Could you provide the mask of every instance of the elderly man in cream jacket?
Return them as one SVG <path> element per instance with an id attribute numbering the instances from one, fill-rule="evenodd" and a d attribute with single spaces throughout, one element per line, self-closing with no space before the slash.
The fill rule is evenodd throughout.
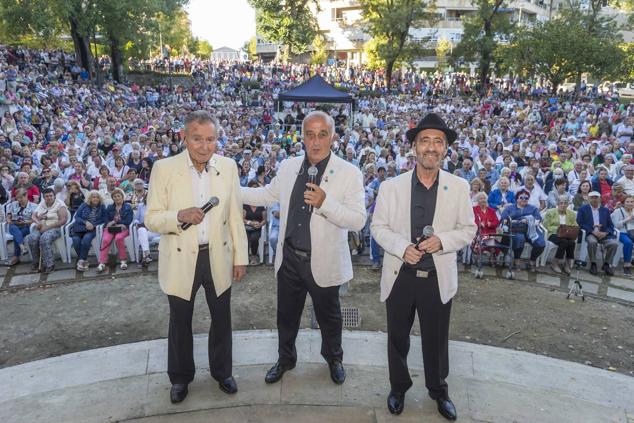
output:
<path id="1" fill-rule="evenodd" d="M 188 394 L 188 384 L 194 379 L 195 367 L 193 357 L 192 318 L 195 297 L 199 288 L 203 286 L 211 317 L 211 326 L 209 334 L 209 364 L 212 377 L 217 380 L 221 390 L 230 394 L 237 392 L 237 386 L 232 374 L 232 337 L 230 304 L 232 279 L 238 281 L 244 276 L 248 260 L 246 231 L 243 224 L 237 167 L 233 160 L 214 155 L 216 150 L 218 122 L 203 110 L 189 114 L 185 121 L 185 152 L 156 162 L 151 173 L 145 222 L 148 229 L 161 234 L 159 249 L 159 282 L 163 291 L 167 294 L 170 308 L 170 318 L 168 340 L 168 373 L 172 386 L 169 397 L 174 404 L 183 401 Z M 201 209 L 212 197 L 216 197 L 219 203 L 205 214 Z M 189 228 L 183 230 L 182 224 L 191 224 Z"/>

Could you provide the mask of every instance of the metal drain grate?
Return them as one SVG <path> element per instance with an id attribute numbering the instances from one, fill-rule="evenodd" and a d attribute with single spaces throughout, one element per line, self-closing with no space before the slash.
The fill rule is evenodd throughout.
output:
<path id="1" fill-rule="evenodd" d="M 342 313 L 343 327 L 352 328 L 356 328 L 360 326 L 361 320 L 359 309 L 356 307 L 342 307 Z"/>
<path id="2" fill-rule="evenodd" d="M 355 307 L 341 307 L 342 319 L 342 323 L 344 328 L 357 328 L 360 326 L 361 320 L 359 308 Z M 318 329 L 319 325 L 317 321 L 313 307 L 311 305 L 311 323 L 310 325 L 312 329 Z"/>

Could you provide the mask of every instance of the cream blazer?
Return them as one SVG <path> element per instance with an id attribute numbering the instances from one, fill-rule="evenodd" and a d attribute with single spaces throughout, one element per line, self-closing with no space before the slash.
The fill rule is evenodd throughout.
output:
<path id="1" fill-rule="evenodd" d="M 472 242 L 477 229 L 469 195 L 469 185 L 467 181 L 440 169 L 435 213 L 432 226 L 442 243 L 442 250 L 433 254 L 433 260 L 437 272 L 440 295 L 443 304 L 447 303 L 455 294 L 457 290 L 458 278 L 456 252 Z M 401 267 L 404 262 L 403 256 L 407 246 L 411 245 L 411 185 L 413 169 L 380 185 L 371 226 L 372 235 L 376 241 L 385 251 L 381 280 L 381 293 L 380 300 L 384 301 L 388 298 Z"/>
<path id="2" fill-rule="evenodd" d="M 150 179 L 145 224 L 150 230 L 161 234 L 159 248 L 158 276 L 161 289 L 167 294 L 190 300 L 198 253 L 198 245 L 197 232 L 195 227 L 182 231 L 177 220 L 177 214 L 179 210 L 195 206 L 193 198 L 192 182 L 187 157 L 188 152 L 184 151 L 178 155 L 157 161 L 153 167 Z M 234 160 L 215 155 L 209 161 L 209 177 L 211 181 L 212 195 L 218 197 L 219 204 L 208 212 L 209 256 L 213 281 L 218 297 L 232 285 L 233 265 L 247 265 L 248 257 L 246 232 L 244 228 L 237 167 Z"/>
<path id="3" fill-rule="evenodd" d="M 365 197 L 362 174 L 358 168 L 336 156 L 332 153 L 319 185 L 326 193 L 326 198 L 320 208 L 314 210 L 310 223 L 311 245 L 311 268 L 316 284 L 321 287 L 327 287 L 340 285 L 352 279 L 353 275 L 351 259 L 348 243 L 348 231 L 360 231 L 365 225 L 367 217 L 365 206 Z M 275 263 L 276 275 L 282 263 L 282 254 L 288 215 L 290 196 L 305 157 L 284 159 L 276 176 L 267 186 L 259 188 L 242 188 L 242 199 L 244 204 L 269 207 L 278 202 L 280 203 L 280 222 L 279 233 Z"/>

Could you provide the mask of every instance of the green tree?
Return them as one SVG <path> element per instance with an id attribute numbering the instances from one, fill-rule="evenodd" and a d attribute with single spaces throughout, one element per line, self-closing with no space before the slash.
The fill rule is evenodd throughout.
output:
<path id="1" fill-rule="evenodd" d="M 612 76 L 619 71 L 619 65 L 625 58 L 616 38 L 600 36 L 602 30 L 589 28 L 582 14 L 565 13 L 546 22 L 536 24 L 529 28 L 524 28 L 515 35 L 503 55 L 508 67 L 526 75 L 536 75 L 544 78 L 550 82 L 553 93 L 557 92 L 559 85 L 567 79 L 580 79 L 581 74 L 590 73 L 598 79 Z"/>
<path id="2" fill-rule="evenodd" d="M 158 31 L 158 18 L 161 14 L 170 15 L 180 10 L 187 0 L 102 0 L 97 5 L 99 18 L 98 25 L 99 29 L 106 38 L 110 52 L 112 78 L 117 81 L 121 81 L 122 77 L 124 61 L 124 46 L 147 42 L 148 35 Z"/>
<path id="3" fill-rule="evenodd" d="M 87 69 L 91 69 L 93 60 L 90 48 L 90 39 L 96 42 L 97 35 L 108 48 L 112 62 L 112 77 L 119 82 L 121 78 L 125 52 L 136 54 L 149 51 L 157 35 L 161 18 L 172 23 L 174 28 L 189 30 L 189 23 L 183 24 L 183 19 L 187 17 L 182 7 L 188 0 L 0 0 L 0 21 L 4 33 L 12 34 L 14 40 L 19 41 L 20 37 L 26 36 L 39 38 L 44 42 L 57 39 L 62 35 L 70 33 L 79 62 Z M 192 33 L 176 34 L 177 29 L 173 35 L 186 39 Z"/>
<path id="4" fill-rule="evenodd" d="M 448 57 L 452 49 L 451 42 L 445 38 L 442 38 L 437 41 L 436 47 L 437 67 L 440 71 L 444 71 L 448 63 Z"/>
<path id="5" fill-rule="evenodd" d="M 311 64 L 325 64 L 328 57 L 327 48 L 327 42 L 323 34 L 320 33 L 316 35 L 314 40 L 312 44 Z"/>
<path id="6" fill-rule="evenodd" d="M 472 4 L 477 8 L 475 12 L 466 16 L 463 20 L 464 30 L 461 40 L 453 51 L 454 60 L 458 59 L 470 62 L 478 62 L 479 91 L 482 96 L 487 90 L 487 82 L 491 69 L 495 51 L 500 40 L 509 36 L 514 28 L 507 15 L 500 12 L 506 5 L 505 0 L 472 0 Z"/>
<path id="7" fill-rule="evenodd" d="M 197 41 L 197 45 L 195 50 L 190 50 L 191 53 L 198 57 L 202 59 L 209 59 L 213 51 L 213 48 L 210 42 L 206 40 L 201 40 L 195 37 L 192 39 Z"/>
<path id="8" fill-rule="evenodd" d="M 14 43 L 21 44 L 38 45 L 38 39 L 41 47 L 48 46 L 59 46 L 62 35 L 67 34 L 71 36 L 76 55 L 81 66 L 91 71 L 93 67 L 93 59 L 90 48 L 90 37 L 93 32 L 96 20 L 95 11 L 93 4 L 80 0 L 0 0 L 0 32 L 2 39 Z"/>
<path id="9" fill-rule="evenodd" d="M 245 43 L 242 49 L 248 56 L 249 60 L 256 60 L 257 58 L 257 38 L 254 36 L 247 41 Z"/>
<path id="10" fill-rule="evenodd" d="M 285 62 L 293 54 L 301 54 L 307 52 L 319 30 L 317 21 L 311 7 L 315 10 L 319 10 L 319 0 L 247 0 L 256 9 L 256 26 L 258 33 L 265 37 L 268 41 L 284 45 L 284 58 Z"/>
<path id="11" fill-rule="evenodd" d="M 432 26 L 435 22 L 434 10 L 435 6 L 434 0 L 423 1 L 419 0 L 358 0 L 362 10 L 362 24 L 366 32 L 374 39 L 366 47 L 374 49 L 372 55 L 385 65 L 385 83 L 387 87 L 391 88 L 393 70 L 398 61 L 409 61 L 416 57 L 423 51 L 426 40 L 415 40 L 410 33 L 411 29 L 426 24 Z"/>

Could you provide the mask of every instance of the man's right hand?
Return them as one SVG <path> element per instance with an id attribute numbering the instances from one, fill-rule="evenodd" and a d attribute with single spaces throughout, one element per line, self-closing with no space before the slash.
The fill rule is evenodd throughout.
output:
<path id="1" fill-rule="evenodd" d="M 405 262 L 411 265 L 414 265 L 418 263 L 422 257 L 424 253 L 424 252 L 417 249 L 415 245 L 409 245 L 406 249 L 403 258 Z"/>
<path id="2" fill-rule="evenodd" d="M 189 223 L 195 225 L 200 224 L 203 220 L 205 215 L 201 208 L 195 207 L 190 207 L 190 208 L 179 210 L 177 216 L 177 220 L 181 223 Z"/>

